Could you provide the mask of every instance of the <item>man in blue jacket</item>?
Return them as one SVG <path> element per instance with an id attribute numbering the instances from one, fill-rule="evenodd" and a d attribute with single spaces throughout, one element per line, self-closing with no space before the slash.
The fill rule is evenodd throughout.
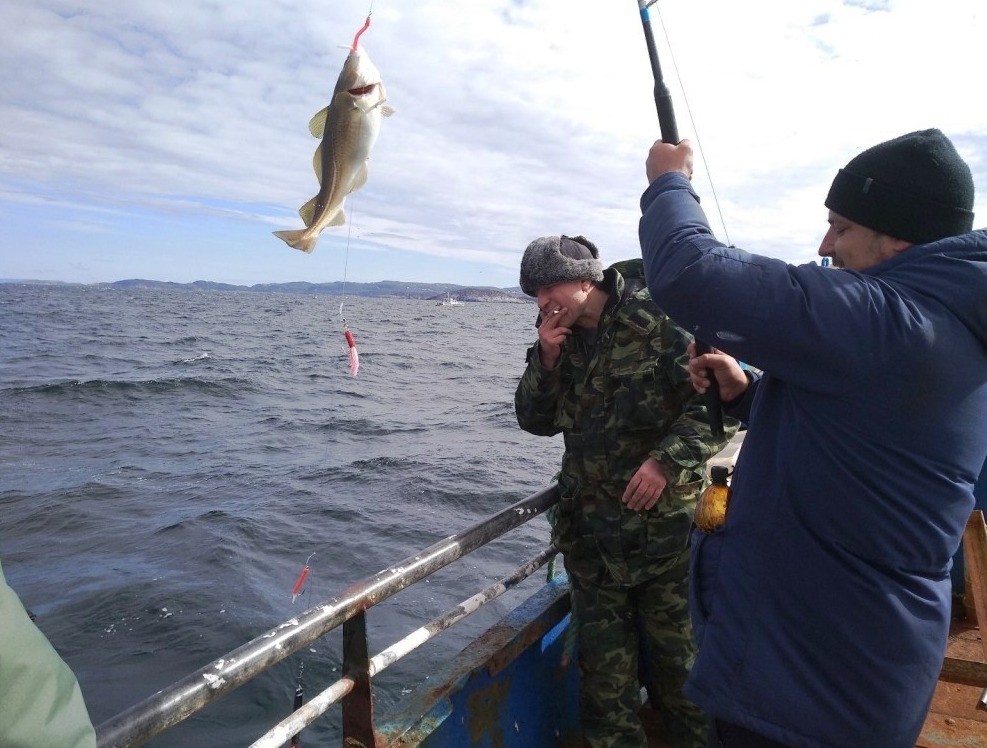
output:
<path id="1" fill-rule="evenodd" d="M 818 252 L 843 270 L 798 266 L 724 246 L 714 238 L 691 185 L 692 153 L 689 144 L 654 144 L 646 162 L 650 185 L 643 195 L 640 237 L 648 284 L 654 299 L 677 323 L 717 349 L 690 362 L 698 390 L 710 383 L 700 372 L 712 370 L 730 413 L 748 422 L 749 430 L 732 479 L 733 494 L 723 528 L 693 537 L 690 606 L 699 653 L 684 692 L 712 716 L 711 747 L 911 748 L 920 734 L 941 666 L 950 620 L 950 563 L 973 505 L 973 488 L 987 451 L 987 232 L 972 230 L 974 189 L 970 170 L 941 131 L 928 130 L 905 135 L 863 151 L 837 173 L 826 200 L 830 225 Z M 741 371 L 736 358 L 759 368 L 764 375 Z"/>

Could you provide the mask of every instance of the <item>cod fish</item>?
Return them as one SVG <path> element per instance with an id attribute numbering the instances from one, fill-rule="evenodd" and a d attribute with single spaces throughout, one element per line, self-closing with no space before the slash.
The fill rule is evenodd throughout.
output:
<path id="1" fill-rule="evenodd" d="M 272 232 L 291 246 L 311 254 L 323 228 L 345 224 L 344 202 L 347 196 L 363 186 L 367 181 L 369 156 L 378 135 L 381 118 L 391 116 L 395 110 L 386 104 L 385 90 L 379 71 L 355 40 L 336 83 L 331 103 L 311 119 L 309 128 L 312 135 L 322 140 L 314 155 L 314 167 L 320 186 L 319 193 L 302 207 L 299 213 L 307 228 Z"/>

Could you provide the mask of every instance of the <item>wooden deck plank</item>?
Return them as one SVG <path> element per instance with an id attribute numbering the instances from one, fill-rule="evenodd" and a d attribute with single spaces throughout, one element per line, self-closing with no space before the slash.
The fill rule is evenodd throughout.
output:
<path id="1" fill-rule="evenodd" d="M 941 714 L 930 713 L 918 742 L 915 748 L 985 748 L 987 744 L 987 723 Z"/>
<path id="2" fill-rule="evenodd" d="M 968 523 L 963 542 L 966 577 L 965 595 L 953 619 L 943 668 L 917 748 L 987 748 L 987 712 L 980 703 L 987 687 L 987 642 L 981 632 L 987 620 L 987 529 L 982 511 L 973 511 Z"/>
<path id="3" fill-rule="evenodd" d="M 917 748 L 987 748 L 987 712 L 977 706 L 987 682 L 958 682 L 941 678 L 937 685 L 926 721 L 919 740 L 916 744 Z M 981 667 L 953 668 L 955 670 L 982 674 L 987 666 L 984 662 L 982 640 L 979 630 L 971 627 L 969 620 L 957 619 L 954 623 L 947 649 L 947 657 L 957 662 Z"/>

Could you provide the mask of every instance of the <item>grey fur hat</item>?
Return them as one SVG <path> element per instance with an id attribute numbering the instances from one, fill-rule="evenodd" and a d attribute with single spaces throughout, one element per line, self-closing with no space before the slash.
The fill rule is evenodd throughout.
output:
<path id="1" fill-rule="evenodd" d="M 536 296 L 539 288 L 562 282 L 587 279 L 595 281 L 603 281 L 603 266 L 599 259 L 599 251 L 594 244 L 582 236 L 568 237 L 563 235 L 538 238 L 530 243 L 526 249 L 521 262 L 520 271 L 520 285 L 523 292 L 530 296 Z"/>

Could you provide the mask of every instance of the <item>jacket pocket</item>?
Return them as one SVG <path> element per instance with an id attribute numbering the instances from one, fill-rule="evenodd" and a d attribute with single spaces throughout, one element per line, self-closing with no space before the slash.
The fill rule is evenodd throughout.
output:
<path id="1" fill-rule="evenodd" d="M 613 409 L 618 416 L 620 430 L 643 430 L 661 433 L 666 430 L 669 416 L 666 406 L 666 398 L 661 389 L 661 380 L 657 367 L 651 366 L 641 370 L 625 373 L 612 372 L 608 380 L 608 387 L 612 397 Z"/>
<path id="2" fill-rule="evenodd" d="M 714 616 L 714 591 L 718 573 L 722 540 L 722 529 L 710 534 L 697 529 L 692 532 L 691 541 L 692 545 L 690 563 L 689 605 L 697 646 L 701 644 L 707 621 Z"/>

